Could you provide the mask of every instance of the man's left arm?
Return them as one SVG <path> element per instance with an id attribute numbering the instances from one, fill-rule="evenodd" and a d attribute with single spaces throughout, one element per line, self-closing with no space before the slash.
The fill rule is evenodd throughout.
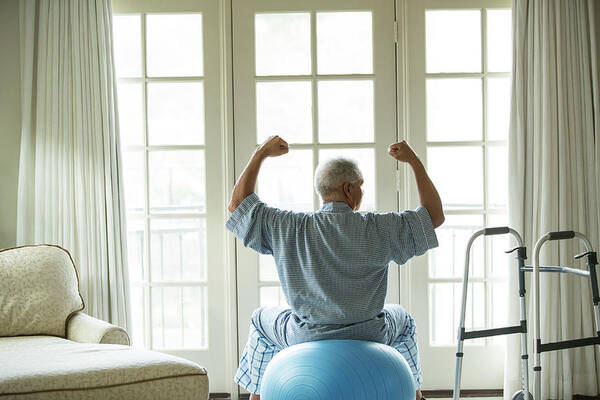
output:
<path id="1" fill-rule="evenodd" d="M 276 157 L 288 153 L 289 150 L 287 142 L 278 136 L 272 136 L 265 141 L 254 153 L 251 157 L 246 167 L 236 183 L 234 187 L 228 209 L 233 213 L 246 197 L 254 192 L 257 178 L 259 172 L 263 161 L 268 157 Z"/>

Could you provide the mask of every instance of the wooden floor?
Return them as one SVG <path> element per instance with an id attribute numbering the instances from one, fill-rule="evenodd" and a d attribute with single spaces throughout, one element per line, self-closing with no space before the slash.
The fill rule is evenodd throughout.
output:
<path id="1" fill-rule="evenodd" d="M 468 398 L 471 400 L 502 400 L 503 398 L 501 394 L 499 396 L 497 390 L 495 395 L 488 395 L 488 393 L 483 397 L 475 397 L 475 394 L 471 393 L 466 393 L 466 396 L 463 395 L 461 398 Z M 211 393 L 209 400 L 231 400 L 230 395 L 225 393 Z M 572 400 L 600 400 L 600 396 L 587 396 L 575 395 Z M 431 399 L 433 398 L 440 399 L 452 399 L 451 394 L 447 397 L 431 397 L 431 393 L 425 393 L 429 395 L 424 397 Z M 246 400 L 250 397 L 247 395 L 242 395 L 239 400 Z M 439 395 L 441 391 L 434 391 L 439 393 L 433 393 L 434 396 Z M 443 392 L 447 393 L 449 391 L 443 391 Z"/>

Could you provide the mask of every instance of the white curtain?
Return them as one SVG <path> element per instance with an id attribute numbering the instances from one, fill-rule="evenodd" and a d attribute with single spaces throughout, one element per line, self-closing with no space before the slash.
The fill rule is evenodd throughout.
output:
<path id="1" fill-rule="evenodd" d="M 524 235 L 530 265 L 535 241 L 547 231 L 574 230 L 586 234 L 597 251 L 599 246 L 600 152 L 600 138 L 598 128 L 598 85 L 594 23 L 593 0 L 513 0 L 513 34 L 514 50 L 510 136 L 509 143 L 509 175 L 510 179 L 509 210 L 511 225 Z M 542 274 L 540 290 L 541 302 L 541 338 L 545 342 L 595 335 L 589 279 L 570 275 Z M 542 399 L 570 399 L 574 394 L 595 395 L 599 392 L 600 372 L 599 352 L 593 347 L 542 353 Z M 542 265 L 564 265 L 585 268 L 584 264 L 573 260 L 572 256 L 583 250 L 577 241 L 560 241 L 544 245 L 540 259 Z M 520 386 L 520 351 L 518 335 L 507 338 L 504 396 L 507 400 Z M 533 365 L 533 291 L 530 278 L 528 282 L 529 370 Z M 518 315 L 516 271 L 511 271 L 508 297 L 512 316 Z"/>
<path id="2" fill-rule="evenodd" d="M 19 179 L 17 244 L 50 243 L 61 245 L 70 251 L 77 266 L 87 314 L 129 329 L 128 278 L 126 258 L 126 233 L 116 101 L 116 88 L 112 44 L 112 13 L 110 0 L 22 0 L 20 4 L 22 112 L 22 132 Z"/>

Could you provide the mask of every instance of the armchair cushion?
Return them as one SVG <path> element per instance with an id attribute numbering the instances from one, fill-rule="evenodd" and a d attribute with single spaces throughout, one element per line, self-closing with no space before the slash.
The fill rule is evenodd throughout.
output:
<path id="1" fill-rule="evenodd" d="M 72 315 L 85 307 L 79 290 L 78 279 L 74 263 L 69 253 L 61 247 L 49 245 L 38 245 L 36 246 L 26 246 L 0 251 L 0 337 L 30 335 L 45 335 L 66 337 L 66 323 Z"/>
<path id="2" fill-rule="evenodd" d="M 84 343 L 107 344 L 113 344 L 130 345 L 130 339 L 126 331 L 122 328 L 90 316 L 82 312 L 77 312 L 69 321 L 67 329 L 67 339 L 77 342 Z"/>
<path id="3" fill-rule="evenodd" d="M 116 399 L 191 399 L 204 400 L 208 398 L 208 379 L 206 370 L 193 362 L 165 354 L 121 345 L 77 343 L 63 338 L 44 336 L 0 337 L 0 399 Z"/>

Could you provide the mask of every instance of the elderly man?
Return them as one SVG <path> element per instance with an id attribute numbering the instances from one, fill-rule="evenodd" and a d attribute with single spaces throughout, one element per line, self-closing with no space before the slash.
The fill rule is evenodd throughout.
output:
<path id="1" fill-rule="evenodd" d="M 398 213 L 357 213 L 363 196 L 361 172 L 352 160 L 341 158 L 331 160 L 318 167 L 315 176 L 315 186 L 323 200 L 323 207 L 314 213 L 298 213 L 270 207 L 261 202 L 254 192 L 257 176 L 264 158 L 280 156 L 288 152 L 288 145 L 282 138 L 275 136 L 268 139 L 256 150 L 234 188 L 229 209 L 232 214 L 226 225 L 244 244 L 260 253 L 273 255 L 283 291 L 291 308 L 260 308 L 252 314 L 249 337 L 235 379 L 238 384 L 250 392 L 252 400 L 259 399 L 261 379 L 268 363 L 277 352 L 288 346 L 309 341 L 329 339 L 353 339 L 385 343 L 397 349 L 410 364 L 418 389 L 422 383 L 414 320 L 400 305 L 383 305 L 387 287 L 387 270 L 390 260 L 402 264 L 415 255 L 421 255 L 438 244 L 433 230 L 444 222 L 444 216 L 439 196 L 422 163 L 407 143 L 403 141 L 389 146 L 389 154 L 394 158 L 411 166 L 417 183 L 421 206 L 415 210 Z M 417 389 L 416 400 L 421 399 L 421 392 Z"/>

